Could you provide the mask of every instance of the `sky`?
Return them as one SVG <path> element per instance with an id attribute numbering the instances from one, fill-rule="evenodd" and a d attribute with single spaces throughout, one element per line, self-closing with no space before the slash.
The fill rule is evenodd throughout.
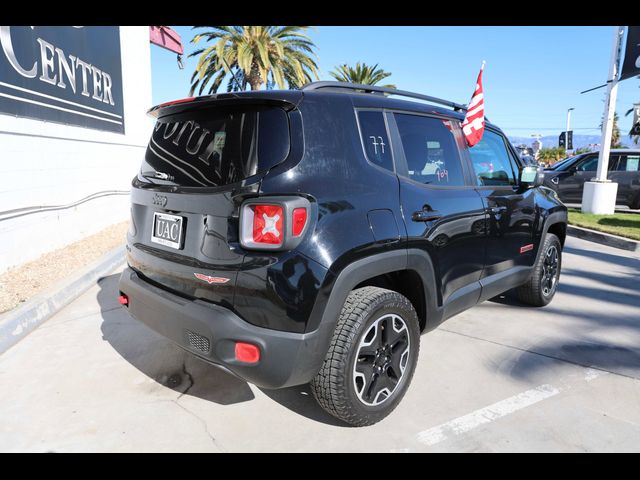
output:
<path id="1" fill-rule="evenodd" d="M 316 46 L 320 80 L 333 80 L 329 73 L 337 64 L 354 64 L 358 61 L 374 64 L 393 74 L 382 83 L 391 83 L 402 89 L 434 96 L 465 104 L 469 102 L 482 61 L 486 61 L 483 79 L 486 117 L 510 136 L 522 136 L 558 134 L 566 128 L 567 109 L 572 107 L 571 128 L 575 134 L 597 135 L 604 109 L 605 88 L 583 94 L 579 92 L 605 83 L 608 74 L 614 28 L 610 26 L 478 27 L 453 27 L 315 26 L 306 31 Z M 153 104 L 189 96 L 190 80 L 198 59 L 187 57 L 196 48 L 189 42 L 197 31 L 185 26 L 172 26 L 181 36 L 185 49 L 184 70 L 179 70 L 175 54 L 152 44 L 151 49 Z M 634 103 L 640 102 L 640 81 L 635 77 L 619 83 L 617 105 L 621 130 L 625 135 L 631 127 L 632 117 L 623 115 Z M 226 81 L 219 91 L 226 90 Z"/>

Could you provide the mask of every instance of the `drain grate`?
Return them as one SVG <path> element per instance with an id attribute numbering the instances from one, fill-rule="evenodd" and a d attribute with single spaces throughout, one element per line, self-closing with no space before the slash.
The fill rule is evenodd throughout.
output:
<path id="1" fill-rule="evenodd" d="M 186 330 L 187 338 L 190 345 L 196 349 L 202 352 L 209 352 L 210 346 L 210 342 L 208 338 L 188 330 Z"/>

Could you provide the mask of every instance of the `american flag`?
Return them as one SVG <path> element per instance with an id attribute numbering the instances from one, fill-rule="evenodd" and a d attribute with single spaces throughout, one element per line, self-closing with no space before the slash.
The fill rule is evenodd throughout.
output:
<path id="1" fill-rule="evenodd" d="M 482 81 L 482 77 L 484 66 L 484 61 L 477 79 L 475 91 L 469 104 L 467 110 L 462 126 L 463 131 L 468 145 L 472 147 L 478 143 L 482 138 L 485 126 L 484 115 L 484 103 Z"/>

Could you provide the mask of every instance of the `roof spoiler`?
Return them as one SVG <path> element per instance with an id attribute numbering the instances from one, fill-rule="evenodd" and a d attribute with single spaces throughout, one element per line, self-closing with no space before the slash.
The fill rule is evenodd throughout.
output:
<path id="1" fill-rule="evenodd" d="M 159 118 L 163 116 L 175 114 L 190 110 L 213 106 L 244 105 L 258 105 L 277 106 L 288 111 L 293 109 L 298 105 L 284 99 L 268 98 L 246 94 L 225 93 L 196 97 L 188 97 L 183 99 L 166 102 L 153 107 L 147 111 L 147 115 L 155 118 Z"/>

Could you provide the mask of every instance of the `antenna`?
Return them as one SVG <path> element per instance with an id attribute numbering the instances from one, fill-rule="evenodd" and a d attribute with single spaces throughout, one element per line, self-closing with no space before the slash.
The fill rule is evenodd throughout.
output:
<path id="1" fill-rule="evenodd" d="M 226 61 L 223 57 L 220 57 L 231 74 L 239 90 L 242 91 L 243 89 L 234 73 Z"/>

